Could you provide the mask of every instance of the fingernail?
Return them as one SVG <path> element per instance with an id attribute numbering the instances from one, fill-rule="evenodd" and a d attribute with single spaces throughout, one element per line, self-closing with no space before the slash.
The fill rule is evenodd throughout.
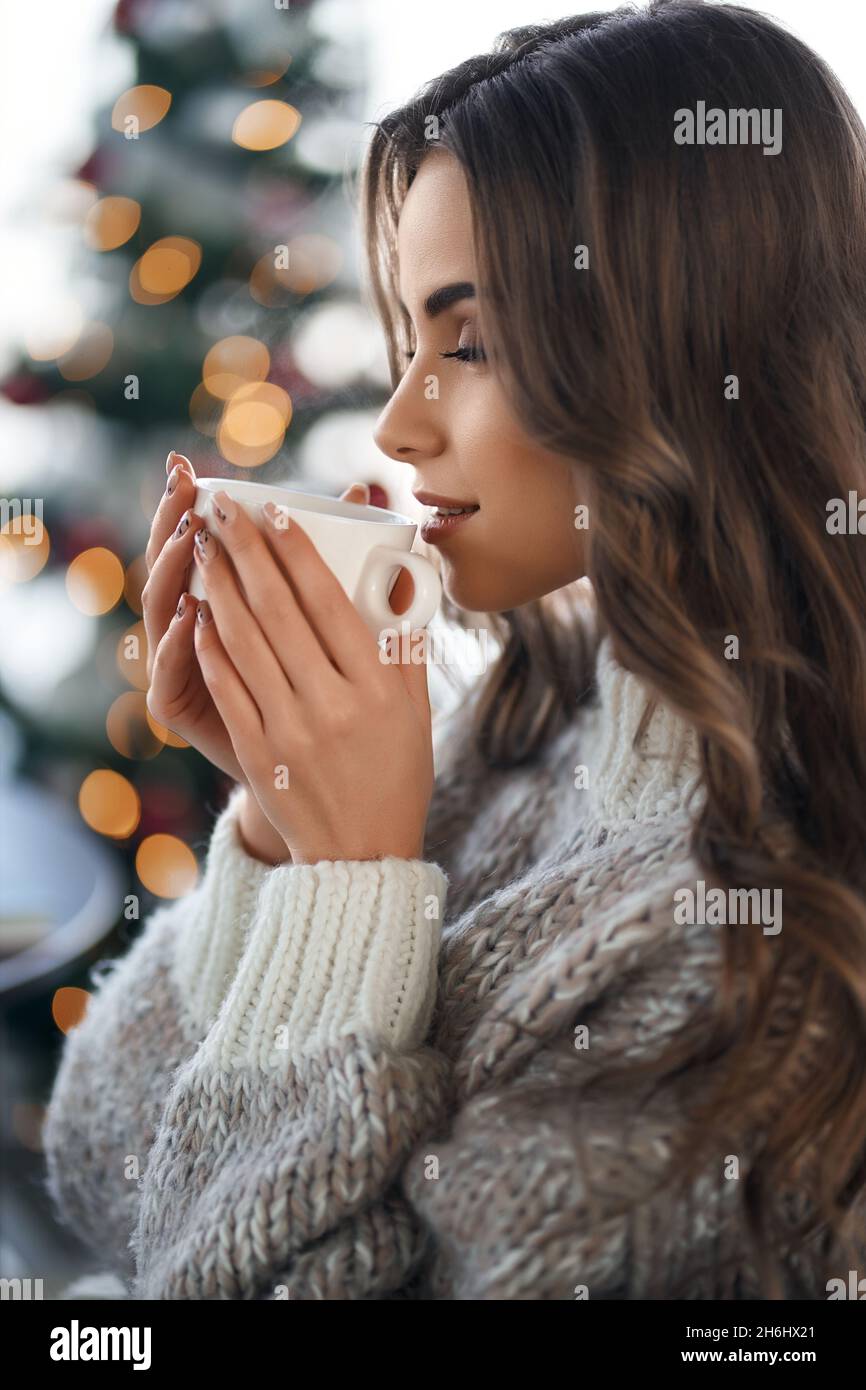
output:
<path id="1" fill-rule="evenodd" d="M 195 543 L 196 553 L 199 559 L 206 561 L 211 560 L 218 552 L 219 547 L 217 541 L 205 527 L 195 533 Z"/>
<path id="2" fill-rule="evenodd" d="M 178 618 L 182 618 L 186 609 L 186 594 L 181 594 L 176 611 L 176 615 Z"/>
<path id="3" fill-rule="evenodd" d="M 184 535 L 190 524 L 191 514 L 189 509 L 183 515 L 178 525 L 174 534 L 176 539 Z"/>
<path id="4" fill-rule="evenodd" d="M 177 456 L 174 450 L 170 450 L 166 459 L 165 468 L 166 474 L 170 473 L 174 467 Z"/>
<path id="5" fill-rule="evenodd" d="M 269 500 L 263 506 L 263 512 L 270 524 L 276 529 L 281 531 L 285 531 L 289 530 L 290 520 L 287 509 L 283 506 L 277 506 L 273 501 Z"/>
<path id="6" fill-rule="evenodd" d="M 169 475 L 166 487 L 166 495 L 171 495 L 175 489 L 178 483 L 183 470 L 179 465 L 174 467 Z"/>
<path id="7" fill-rule="evenodd" d="M 210 606 L 206 600 L 201 600 L 198 605 L 197 616 L 197 622 L 203 626 L 212 621 L 212 614 Z"/>
<path id="8" fill-rule="evenodd" d="M 363 492 L 364 500 L 364 505 L 369 504 L 370 498 L 370 486 L 364 482 L 353 485 L 355 489 L 359 489 Z"/>
<path id="9" fill-rule="evenodd" d="M 233 521 L 237 514 L 237 508 L 235 503 L 225 491 L 219 491 L 212 499 L 212 507 L 219 521 L 225 523 Z"/>

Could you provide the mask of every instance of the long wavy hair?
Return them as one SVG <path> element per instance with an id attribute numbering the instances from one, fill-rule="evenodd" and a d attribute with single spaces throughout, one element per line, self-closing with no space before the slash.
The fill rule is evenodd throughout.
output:
<path id="1" fill-rule="evenodd" d="M 807 46 L 750 8 L 688 0 L 657 0 L 501 33 L 492 48 L 437 78 L 374 127 L 360 183 L 371 292 L 387 333 L 393 384 L 399 381 L 411 329 L 397 302 L 396 229 L 402 203 L 421 162 L 435 146 L 457 157 L 469 182 L 478 269 L 479 322 L 487 356 L 525 430 L 542 444 L 592 469 L 589 574 L 598 610 L 594 633 L 563 618 L 562 593 L 490 619 L 504 643 L 477 706 L 477 743 L 491 767 L 528 760 L 588 693 L 600 633 L 610 633 L 618 660 L 696 729 L 707 795 L 690 846 L 710 885 L 782 889 L 783 933 L 725 932 L 715 1032 L 706 1056 L 725 1061 L 723 1083 L 693 1122 L 668 1176 L 679 1183 L 744 1115 L 761 1117 L 763 1140 L 740 1187 L 764 1297 L 786 1297 L 784 1257 L 810 1243 L 825 1257 L 829 1277 L 858 1248 L 849 1242 L 866 1190 L 866 542 L 857 534 L 829 534 L 828 502 L 866 494 L 866 132 L 838 79 Z M 675 111 L 722 108 L 782 111 L 783 149 L 765 154 L 761 144 L 680 144 L 674 139 Z M 781 1059 L 774 1038 L 789 966 L 806 981 L 790 1044 Z M 805 1146 L 815 1153 L 805 1214 L 793 1229 L 775 1214 L 774 1196 L 805 1181 Z M 647 1066 L 658 1080 L 677 1075 L 688 1054 L 682 1039 Z M 803 1065 L 818 1017 L 831 1018 L 815 1065 Z M 797 1083 L 784 1108 L 771 1105 L 786 1079 Z M 574 268 L 577 245 L 588 247 L 589 269 Z"/>

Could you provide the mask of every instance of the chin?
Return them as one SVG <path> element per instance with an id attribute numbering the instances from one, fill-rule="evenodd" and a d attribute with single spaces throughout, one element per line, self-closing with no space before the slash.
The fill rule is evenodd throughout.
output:
<path id="1" fill-rule="evenodd" d="M 465 611 L 479 613 L 500 613 L 520 605 L 537 596 L 533 593 L 526 596 L 519 596 L 490 583 L 490 576 L 470 576 L 450 568 L 443 576 L 443 591 L 455 606 Z"/>

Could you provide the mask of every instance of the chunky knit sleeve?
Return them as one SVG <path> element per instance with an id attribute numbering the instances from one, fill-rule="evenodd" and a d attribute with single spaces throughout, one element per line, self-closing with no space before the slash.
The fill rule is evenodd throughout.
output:
<path id="1" fill-rule="evenodd" d="M 234 793 L 214 826 L 200 882 L 192 893 L 153 912 L 125 956 L 91 968 L 92 993 L 83 1020 L 66 1035 L 41 1134 L 46 1158 L 46 1186 L 59 1221 L 70 1228 L 115 1272 L 126 1278 L 135 1272 L 128 1243 L 138 1214 L 139 1182 L 174 1070 L 195 1051 L 216 1013 L 235 970 L 259 889 L 271 870 L 245 853 L 237 831 L 238 791 Z"/>
<path id="2" fill-rule="evenodd" d="M 273 868 L 262 891 L 239 965 L 218 1017 L 197 1049 L 173 1077 L 143 1180 L 140 1216 L 134 1240 L 138 1272 L 134 1297 L 145 1299 L 377 1298 L 398 1287 L 421 1249 L 418 1226 L 395 1184 L 407 1154 L 440 1112 L 447 1073 L 444 1059 L 424 1045 L 436 996 L 437 958 L 448 879 L 434 863 L 388 858 L 378 861 L 327 861 Z"/>

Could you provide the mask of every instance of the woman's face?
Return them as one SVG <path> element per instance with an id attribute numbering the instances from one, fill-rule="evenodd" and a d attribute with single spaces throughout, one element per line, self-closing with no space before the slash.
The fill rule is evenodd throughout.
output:
<path id="1" fill-rule="evenodd" d="M 524 433 L 486 362 L 441 354 L 482 350 L 477 330 L 476 281 L 468 193 L 460 164 L 449 154 L 438 150 L 424 160 L 404 202 L 398 232 L 400 296 L 412 320 L 415 351 L 400 382 L 377 422 L 374 437 L 382 452 L 413 467 L 412 492 L 479 508 L 468 517 L 422 532 L 422 538 L 441 552 L 444 589 L 455 604 L 469 611 L 501 611 L 522 605 L 584 576 L 587 530 L 575 528 L 575 505 L 588 502 L 586 477 L 574 462 L 543 449 Z M 440 295 L 440 305 L 426 303 L 434 293 Z"/>

